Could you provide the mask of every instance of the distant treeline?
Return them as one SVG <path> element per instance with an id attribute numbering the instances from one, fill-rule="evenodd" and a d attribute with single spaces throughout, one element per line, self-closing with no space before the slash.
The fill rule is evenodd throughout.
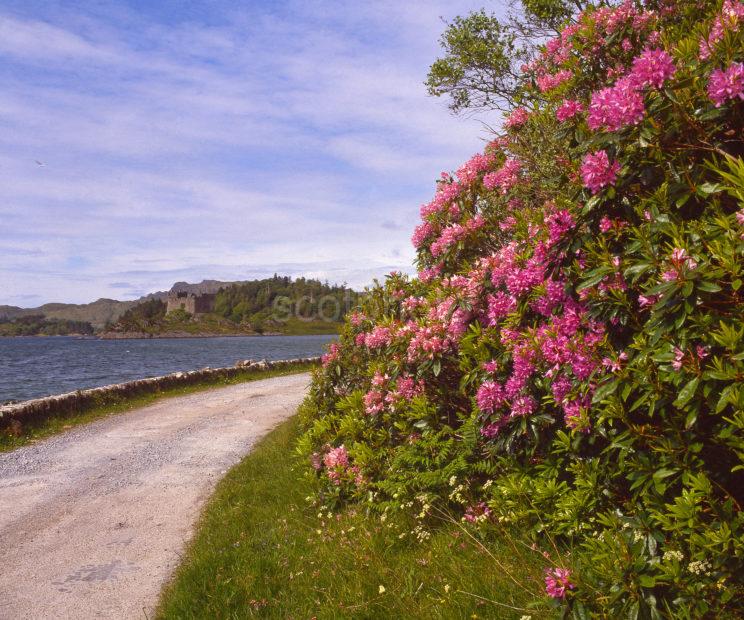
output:
<path id="1" fill-rule="evenodd" d="M 92 335 L 94 330 L 91 324 L 87 322 L 62 319 L 49 319 L 41 315 L 30 315 L 12 319 L 0 318 L 0 336 L 26 336 L 45 335 L 49 336 L 78 334 L 87 335 Z"/>
<path id="2" fill-rule="evenodd" d="M 219 290 L 216 294 L 212 313 L 195 318 L 180 309 L 166 314 L 167 304 L 159 299 L 148 300 L 128 310 L 111 329 L 122 332 L 158 332 L 184 330 L 195 331 L 199 326 L 209 331 L 225 332 L 234 330 L 256 332 L 318 332 L 322 324 L 333 323 L 340 324 L 348 311 L 357 305 L 360 294 L 344 286 L 332 285 L 313 279 L 283 277 L 276 275 L 271 278 L 236 284 Z"/>
<path id="3" fill-rule="evenodd" d="M 216 296 L 214 312 L 235 323 L 260 323 L 288 318 L 287 313 L 296 318 L 315 318 L 332 322 L 341 322 L 346 312 L 357 305 L 359 294 L 345 286 L 333 285 L 313 279 L 282 277 L 276 275 L 272 278 L 238 284 L 219 291 Z"/>

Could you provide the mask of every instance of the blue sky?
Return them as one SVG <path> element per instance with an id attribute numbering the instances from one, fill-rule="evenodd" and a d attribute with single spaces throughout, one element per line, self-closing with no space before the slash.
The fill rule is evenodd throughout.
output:
<path id="1" fill-rule="evenodd" d="M 482 147 L 483 131 L 478 119 L 451 117 L 444 100 L 427 97 L 423 83 L 429 65 L 437 55 L 442 20 L 480 7 L 482 3 L 460 1 L 285 2 L 134 0 L 129 2 L 0 0 L 0 265 L 0 302 L 29 307 L 50 301 L 85 302 L 101 297 L 128 299 L 169 287 L 177 280 L 246 279 L 279 273 L 317 277 L 360 287 L 394 269 L 410 271 L 414 254 L 409 239 L 421 204 L 430 198 L 439 171 L 452 169 Z"/>

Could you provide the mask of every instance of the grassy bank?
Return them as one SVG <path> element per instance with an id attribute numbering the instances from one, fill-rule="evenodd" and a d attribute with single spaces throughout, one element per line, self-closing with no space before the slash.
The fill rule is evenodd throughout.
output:
<path id="1" fill-rule="evenodd" d="M 312 484 L 302 476 L 301 467 L 290 457 L 297 434 L 297 420 L 292 419 L 268 435 L 220 484 L 202 516 L 196 534 L 172 582 L 165 588 L 157 615 L 159 619 L 210 618 L 376 618 L 518 618 L 530 614 L 534 619 L 550 617 L 541 595 L 542 558 L 525 547 L 515 544 L 508 535 L 479 544 L 457 523 L 445 523 L 424 543 L 390 534 L 399 524 L 364 515 L 361 511 L 319 516 L 306 500 Z M 526 608 L 537 600 L 537 608 Z"/>
<path id="2" fill-rule="evenodd" d="M 157 400 L 186 395 L 205 390 L 234 384 L 309 371 L 315 364 L 309 363 L 282 369 L 246 369 L 240 374 L 230 378 L 212 378 L 191 385 L 162 389 L 156 392 L 125 397 L 112 398 L 108 395 L 104 401 L 93 405 L 75 413 L 52 415 L 41 420 L 23 424 L 20 434 L 15 434 L 9 430 L 0 430 L 0 452 L 12 450 L 32 442 L 109 415 L 124 412 L 147 405 Z"/>

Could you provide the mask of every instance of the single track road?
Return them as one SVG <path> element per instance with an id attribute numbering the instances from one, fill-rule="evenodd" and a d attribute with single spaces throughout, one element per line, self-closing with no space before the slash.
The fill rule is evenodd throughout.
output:
<path id="1" fill-rule="evenodd" d="M 307 373 L 255 381 L 158 401 L 145 407 L 106 418 L 0 456 L 0 620 L 90 619 L 134 619 L 151 617 L 161 588 L 173 572 L 202 508 L 218 480 L 251 449 L 255 442 L 297 410 L 310 381 Z"/>

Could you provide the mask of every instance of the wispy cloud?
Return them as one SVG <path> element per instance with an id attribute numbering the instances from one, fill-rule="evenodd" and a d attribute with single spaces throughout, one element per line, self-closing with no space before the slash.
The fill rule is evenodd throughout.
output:
<path id="1" fill-rule="evenodd" d="M 323 277 L 362 286 L 391 269 L 409 270 L 413 255 L 408 238 L 420 203 L 428 199 L 439 171 L 454 167 L 480 147 L 478 122 L 450 117 L 443 102 L 427 98 L 422 82 L 428 65 L 436 55 L 441 16 L 449 17 L 479 6 L 469 2 L 366 3 L 293 1 L 276 4 L 209 1 L 187 12 L 173 12 L 169 1 L 147 5 L 105 1 L 85 11 L 77 4 L 29 1 L 0 8 L 0 170 L 4 180 L 0 190 L 0 302 L 20 302 L 31 294 L 47 300 L 76 301 L 165 289 L 176 279 L 261 277 L 275 272 Z"/>

